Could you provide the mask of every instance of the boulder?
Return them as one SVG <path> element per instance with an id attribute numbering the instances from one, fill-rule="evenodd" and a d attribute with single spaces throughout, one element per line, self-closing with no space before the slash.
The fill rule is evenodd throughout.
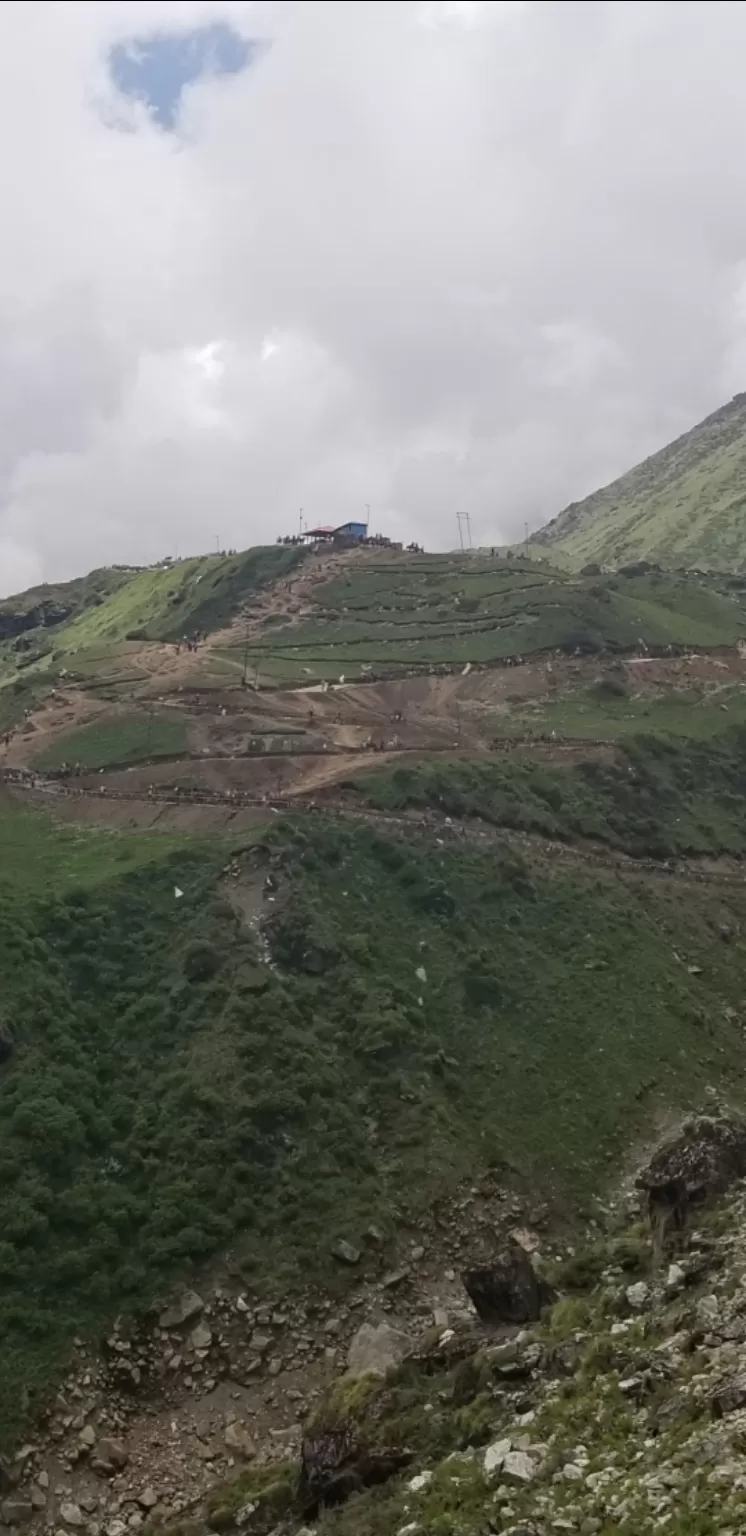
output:
<path id="1" fill-rule="evenodd" d="M 365 1488 L 382 1484 L 412 1461 L 412 1453 L 371 1449 L 364 1443 L 355 1427 L 348 1425 L 305 1436 L 302 1443 L 299 1494 L 304 1518 L 313 1519 L 323 1510 L 337 1506 Z"/>
<path id="2" fill-rule="evenodd" d="M 640 1311 L 644 1309 L 650 1297 L 650 1288 L 647 1283 L 643 1281 L 639 1281 L 626 1288 L 626 1299 L 629 1306 L 636 1311 Z"/>
<path id="3" fill-rule="evenodd" d="M 746 1406 L 746 1375 L 742 1374 L 722 1384 L 713 1395 L 711 1402 L 711 1407 L 714 1417 L 719 1418 L 736 1411 Z"/>
<path id="4" fill-rule="evenodd" d="M 196 1350 L 205 1350 L 209 1348 L 212 1341 L 212 1331 L 206 1324 L 202 1323 L 194 1328 L 190 1334 L 190 1345 Z"/>
<path id="5" fill-rule="evenodd" d="M 342 1238 L 334 1244 L 331 1251 L 333 1256 L 339 1261 L 350 1266 L 354 1266 L 359 1262 L 361 1255 L 361 1250 Z"/>
<path id="6" fill-rule="evenodd" d="M 96 1447 L 96 1454 L 98 1459 L 116 1471 L 124 1469 L 129 1461 L 129 1454 L 123 1443 L 115 1438 L 106 1438 L 100 1440 Z"/>
<path id="7" fill-rule="evenodd" d="M 385 1376 L 388 1370 L 398 1366 L 412 1348 L 411 1341 L 407 1335 L 384 1322 L 376 1326 L 367 1323 L 362 1325 L 350 1342 L 347 1361 L 349 1371 L 356 1375 L 369 1374 Z"/>
<path id="8" fill-rule="evenodd" d="M 227 1450 L 245 1460 L 251 1460 L 256 1454 L 256 1446 L 249 1429 L 245 1423 L 237 1420 L 227 1425 L 224 1436 L 224 1442 Z"/>
<path id="9" fill-rule="evenodd" d="M 61 1521 L 65 1525 L 77 1528 L 83 1526 L 85 1522 L 85 1518 L 78 1504 L 71 1501 L 61 1503 L 59 1512 Z"/>
<path id="10" fill-rule="evenodd" d="M 177 1300 L 159 1316 L 159 1326 L 164 1329 L 178 1328 L 183 1326 L 194 1318 L 200 1315 L 204 1308 L 204 1302 L 196 1293 L 190 1290 L 185 1290 Z"/>
<path id="11" fill-rule="evenodd" d="M 535 1271 L 530 1255 L 518 1244 L 509 1244 L 492 1263 L 464 1271 L 461 1279 L 481 1321 L 490 1323 L 521 1324 L 538 1320 L 543 1307 L 553 1299 L 553 1290 Z"/>
<path id="12" fill-rule="evenodd" d="M 517 1482 L 525 1483 L 531 1481 L 537 1475 L 538 1467 L 536 1461 L 526 1452 L 517 1450 L 508 1452 L 503 1461 L 501 1472 L 501 1476 Z"/>
<path id="13" fill-rule="evenodd" d="M 501 1471 L 504 1463 L 512 1448 L 511 1439 L 503 1438 L 495 1441 L 487 1446 L 483 1454 L 483 1469 L 486 1477 L 490 1477 Z"/>

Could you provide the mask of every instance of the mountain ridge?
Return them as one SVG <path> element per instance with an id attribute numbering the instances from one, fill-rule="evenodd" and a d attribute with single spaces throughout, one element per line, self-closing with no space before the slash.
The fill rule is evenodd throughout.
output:
<path id="1" fill-rule="evenodd" d="M 569 505 L 528 541 L 576 570 L 589 563 L 616 566 L 642 559 L 664 564 L 736 571 L 746 570 L 746 393 L 738 393 L 726 404 L 606 486 Z"/>

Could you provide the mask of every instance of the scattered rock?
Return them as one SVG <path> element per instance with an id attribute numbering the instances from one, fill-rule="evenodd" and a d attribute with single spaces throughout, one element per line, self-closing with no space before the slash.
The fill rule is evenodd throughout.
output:
<path id="1" fill-rule="evenodd" d="M 410 1492 L 419 1492 L 426 1488 L 432 1481 L 434 1475 L 431 1470 L 426 1470 L 414 1476 L 407 1484 L 407 1487 Z"/>
<path id="2" fill-rule="evenodd" d="M 138 1497 L 137 1501 L 142 1508 L 147 1511 L 152 1510 L 158 1503 L 158 1496 L 155 1490 L 152 1486 L 148 1486 L 144 1490 Z"/>
<path id="3" fill-rule="evenodd" d="M 375 1326 L 367 1323 L 362 1325 L 351 1341 L 348 1352 L 347 1362 L 349 1371 L 354 1375 L 370 1374 L 385 1376 L 388 1370 L 400 1364 L 412 1348 L 410 1337 L 385 1323 Z"/>

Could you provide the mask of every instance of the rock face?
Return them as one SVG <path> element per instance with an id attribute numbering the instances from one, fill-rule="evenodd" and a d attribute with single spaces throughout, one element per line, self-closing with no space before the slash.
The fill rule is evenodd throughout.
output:
<path id="1" fill-rule="evenodd" d="M 530 1255 L 517 1244 L 510 1244 L 491 1264 L 467 1270 L 462 1273 L 462 1282 L 481 1320 L 488 1323 L 520 1324 L 535 1321 L 539 1318 L 543 1307 L 553 1299 L 553 1292 L 535 1271 Z"/>
<path id="2" fill-rule="evenodd" d="M 658 1246 L 662 1247 L 685 1228 L 690 1209 L 723 1192 L 746 1172 L 746 1123 L 726 1117 L 715 1118 L 704 1116 L 687 1121 L 679 1134 L 661 1146 L 636 1181 L 637 1187 L 647 1195 L 648 1211 Z"/>
<path id="3" fill-rule="evenodd" d="M 4 611 L 0 613 L 0 640 L 11 638 L 31 629 L 41 626 L 48 627 L 64 622 L 71 616 L 72 608 L 57 602 L 49 601 L 22 612 Z"/>
<path id="4" fill-rule="evenodd" d="M 377 1325 L 364 1324 L 351 1340 L 348 1352 L 348 1369 L 354 1375 L 369 1374 L 385 1376 L 388 1370 L 400 1364 L 411 1349 L 411 1341 L 407 1335 L 385 1323 Z"/>

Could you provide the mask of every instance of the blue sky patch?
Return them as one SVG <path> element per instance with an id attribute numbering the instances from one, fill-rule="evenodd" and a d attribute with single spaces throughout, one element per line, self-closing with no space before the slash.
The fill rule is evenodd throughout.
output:
<path id="1" fill-rule="evenodd" d="M 178 33 L 164 32 L 134 37 L 113 47 L 110 52 L 110 70 L 115 83 L 121 92 L 131 99 L 144 102 L 156 122 L 166 129 L 173 129 L 177 121 L 184 87 L 205 76 L 218 76 L 239 73 L 250 64 L 256 46 L 243 38 L 226 23 L 216 23 Z"/>

